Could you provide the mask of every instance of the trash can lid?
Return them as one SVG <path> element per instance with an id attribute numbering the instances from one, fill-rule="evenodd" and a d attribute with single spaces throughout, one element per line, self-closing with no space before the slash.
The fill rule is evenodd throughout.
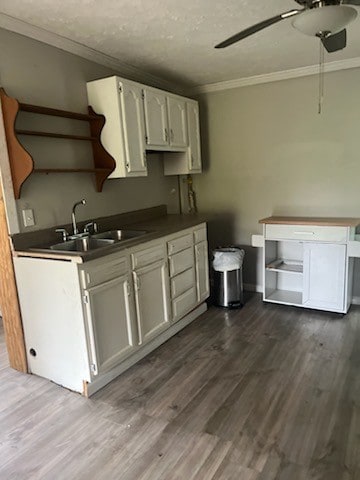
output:
<path id="1" fill-rule="evenodd" d="M 240 251 L 241 251 L 241 249 L 237 247 L 219 247 L 215 249 L 214 248 L 213 252 L 217 252 L 234 253 Z"/>
<path id="2" fill-rule="evenodd" d="M 223 248 L 218 248 L 213 251 L 213 260 L 212 265 L 214 270 L 219 271 L 230 271 L 238 269 L 242 267 L 243 259 L 245 254 L 244 250 L 234 247 L 227 247 Z"/>

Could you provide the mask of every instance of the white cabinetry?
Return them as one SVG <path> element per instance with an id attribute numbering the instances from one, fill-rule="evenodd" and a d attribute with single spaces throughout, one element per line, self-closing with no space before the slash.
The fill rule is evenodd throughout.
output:
<path id="1" fill-rule="evenodd" d="M 171 284 L 172 316 L 173 321 L 177 321 L 184 315 L 198 304 L 206 300 L 209 295 L 209 286 L 208 255 L 206 226 L 204 224 L 194 230 L 181 232 L 181 235 L 178 234 L 169 239 L 167 243 L 169 258 L 169 271 Z"/>
<path id="2" fill-rule="evenodd" d="M 144 88 L 143 94 L 144 98 L 145 127 L 146 131 L 146 144 L 152 146 L 161 147 L 168 146 L 169 142 L 168 125 L 167 102 L 165 92 L 154 89 Z"/>
<path id="3" fill-rule="evenodd" d="M 92 374 L 97 375 L 103 373 L 119 364 L 122 359 L 130 355 L 137 345 L 137 334 L 135 316 L 131 291 L 131 278 L 128 272 L 126 257 L 122 257 L 123 262 L 116 261 L 117 272 L 113 267 L 113 263 L 104 262 L 100 265 L 99 261 L 92 262 L 82 271 L 86 286 L 86 279 L 91 278 L 90 286 L 83 291 L 84 308 L 88 339 L 89 356 Z M 109 274 L 113 270 L 116 277 L 101 283 L 102 276 Z M 94 281 L 90 275 L 96 277 Z M 100 283 L 97 284 L 97 278 Z"/>
<path id="4" fill-rule="evenodd" d="M 204 301 L 208 295 L 206 224 L 202 224 L 179 232 L 83 263 L 78 263 L 62 259 L 15 257 L 14 261 L 30 371 L 76 391 L 90 395 L 106 384 L 141 358 L 165 341 L 207 309 Z"/>
<path id="5" fill-rule="evenodd" d="M 209 295 L 209 287 L 208 254 L 208 245 L 206 240 L 195 245 L 195 254 L 196 276 L 197 296 L 197 300 L 200 302 L 205 300 Z"/>
<path id="6" fill-rule="evenodd" d="M 322 308 L 326 310 L 344 310 L 345 293 L 346 245 L 315 243 L 310 242 L 304 244 L 304 278 L 303 305 L 307 307 Z"/>
<path id="7" fill-rule="evenodd" d="M 187 147 L 188 143 L 187 136 L 187 122 L 186 103 L 184 98 L 180 98 L 175 96 L 168 96 L 167 99 L 168 110 L 169 130 L 169 143 L 171 147 L 176 147 L 183 148 Z"/>
<path id="8" fill-rule="evenodd" d="M 200 130 L 199 107 L 197 101 L 187 101 L 187 117 L 188 125 L 189 147 L 189 173 L 200 173 L 202 168 L 201 158 L 200 135 Z"/>
<path id="9" fill-rule="evenodd" d="M 307 224 L 293 224 L 288 223 L 283 225 L 264 223 L 264 290 L 263 297 L 264 301 L 305 307 L 342 313 L 346 313 L 350 305 L 351 299 L 353 267 L 353 259 L 348 257 L 347 244 L 354 234 L 354 229 L 351 224 L 347 226 L 336 224 L 331 227 L 329 219 L 325 225 L 311 223 Z"/>
<path id="10" fill-rule="evenodd" d="M 105 148 L 115 159 L 116 167 L 109 178 L 116 178 L 142 176 L 147 176 L 146 150 L 164 152 L 164 175 L 174 175 L 196 173 L 201 173 L 201 163 L 199 113 L 198 102 L 194 100 L 114 76 L 86 83 L 89 103 L 96 112 L 105 116 L 105 125 L 102 131 L 101 140 Z"/>
<path id="11" fill-rule="evenodd" d="M 135 298 L 139 336 L 138 343 L 143 344 L 158 334 L 169 326 L 170 318 L 169 293 L 169 278 L 168 280 L 165 246 L 163 242 L 139 250 L 132 254 Z"/>
<path id="12" fill-rule="evenodd" d="M 94 81 L 87 84 L 88 97 L 89 103 L 96 112 L 105 116 L 106 120 L 101 136 L 101 140 L 104 147 L 114 158 L 116 162 L 116 167 L 109 178 L 147 176 L 145 137 L 144 112 L 142 93 L 142 85 L 135 82 L 124 80 L 118 77 L 110 77 L 105 79 Z"/>
<path id="13" fill-rule="evenodd" d="M 188 141 L 188 147 L 185 152 L 177 153 L 164 153 L 164 175 L 177 175 L 201 173 L 202 169 L 200 137 L 200 127 L 198 102 L 191 100 L 187 100 L 186 103 L 187 127 Z"/>
<path id="14" fill-rule="evenodd" d="M 144 105 L 147 149 L 158 149 L 173 150 L 180 149 L 184 150 L 187 146 L 187 129 L 186 102 L 184 98 L 169 94 L 160 90 L 148 87 L 144 87 Z"/>

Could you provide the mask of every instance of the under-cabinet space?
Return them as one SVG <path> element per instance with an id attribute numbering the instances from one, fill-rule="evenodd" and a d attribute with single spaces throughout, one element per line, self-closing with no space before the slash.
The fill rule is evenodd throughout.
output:
<path id="1" fill-rule="evenodd" d="M 264 300 L 297 305 L 302 305 L 303 279 L 302 275 L 289 275 L 285 272 L 279 272 L 266 270 L 265 275 L 265 283 Z"/>
<path id="2" fill-rule="evenodd" d="M 264 277 L 265 281 L 264 300 L 277 302 L 296 305 L 302 305 L 303 279 L 303 243 L 299 242 L 285 241 L 266 241 L 264 254 L 265 256 L 265 266 Z"/>

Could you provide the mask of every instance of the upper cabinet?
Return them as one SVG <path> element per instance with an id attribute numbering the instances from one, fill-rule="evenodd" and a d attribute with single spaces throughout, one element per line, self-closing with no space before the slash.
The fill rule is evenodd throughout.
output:
<path id="1" fill-rule="evenodd" d="M 194 101 L 187 101 L 187 120 L 188 124 L 189 146 L 189 173 L 200 173 L 202 168 L 201 159 L 200 132 L 199 111 L 198 102 Z"/>
<path id="2" fill-rule="evenodd" d="M 144 103 L 146 136 L 146 148 L 157 150 L 183 150 L 188 146 L 187 135 L 186 102 L 184 98 L 169 94 L 160 90 L 146 87 L 144 89 Z"/>
<path id="3" fill-rule="evenodd" d="M 154 89 L 146 88 L 143 90 L 144 102 L 145 124 L 146 134 L 145 138 L 147 147 L 151 146 L 156 147 L 163 147 L 168 146 L 168 118 L 166 97 L 165 93 Z"/>
<path id="4" fill-rule="evenodd" d="M 114 158 L 116 162 L 116 167 L 109 178 L 147 176 L 145 141 L 144 108 L 142 94 L 142 85 L 116 77 L 110 77 L 105 79 L 89 82 L 87 86 L 89 103 L 96 112 L 105 116 L 106 120 L 101 136 L 102 142 L 105 148 Z"/>
<path id="5" fill-rule="evenodd" d="M 180 98 L 175 96 L 168 96 L 167 98 L 169 129 L 169 145 L 176 148 L 186 148 L 188 144 L 187 119 L 186 116 L 186 102 L 184 98 Z"/>
<path id="6" fill-rule="evenodd" d="M 186 99 L 186 121 L 188 145 L 184 153 L 164 153 L 164 175 L 177 175 L 201 173 L 202 169 L 201 157 L 200 134 L 199 109 L 197 101 Z"/>
<path id="7" fill-rule="evenodd" d="M 117 77 L 110 77 L 87 83 L 89 104 L 97 113 L 105 116 L 106 122 L 102 132 L 101 139 L 105 148 L 114 158 L 117 166 L 109 178 L 141 176 L 147 176 L 146 151 L 164 151 L 164 175 L 173 175 L 195 173 L 201 173 L 200 136 L 198 103 L 193 100 Z"/>

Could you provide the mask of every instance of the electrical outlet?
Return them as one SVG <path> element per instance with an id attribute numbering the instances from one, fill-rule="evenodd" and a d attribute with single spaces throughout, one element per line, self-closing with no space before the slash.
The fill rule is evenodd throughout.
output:
<path id="1" fill-rule="evenodd" d="M 22 213 L 24 226 L 27 227 L 33 226 L 35 225 L 34 214 L 32 209 L 25 209 L 21 211 L 23 212 Z"/>

